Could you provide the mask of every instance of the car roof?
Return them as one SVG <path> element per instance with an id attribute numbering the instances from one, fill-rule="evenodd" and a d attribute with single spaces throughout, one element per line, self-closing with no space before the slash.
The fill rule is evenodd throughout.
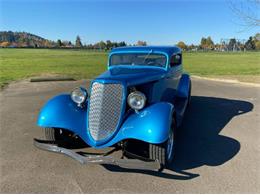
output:
<path id="1" fill-rule="evenodd" d="M 141 51 L 145 51 L 150 52 L 152 50 L 154 52 L 162 52 L 166 53 L 170 56 L 175 53 L 181 53 L 181 49 L 179 47 L 173 46 L 127 46 L 125 47 L 119 47 L 112 49 L 111 53 L 112 52 L 126 52 Z"/>

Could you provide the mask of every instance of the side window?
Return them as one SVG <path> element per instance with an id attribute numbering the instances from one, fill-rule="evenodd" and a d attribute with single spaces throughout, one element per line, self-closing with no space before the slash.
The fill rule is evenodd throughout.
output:
<path id="1" fill-rule="evenodd" d="M 180 54 L 176 54 L 172 56 L 170 61 L 170 65 L 171 67 L 176 66 L 182 64 L 182 55 Z"/>

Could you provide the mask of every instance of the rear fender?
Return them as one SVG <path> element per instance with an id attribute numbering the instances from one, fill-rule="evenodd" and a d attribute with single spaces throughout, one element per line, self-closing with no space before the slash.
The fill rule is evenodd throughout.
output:
<path id="1" fill-rule="evenodd" d="M 191 83 L 190 76 L 187 74 L 182 74 L 182 76 L 179 83 L 177 90 L 177 95 L 175 100 L 176 116 L 177 127 L 179 127 L 181 125 L 185 111 L 187 107 L 189 99 L 191 87 Z"/>
<path id="2" fill-rule="evenodd" d="M 182 98 L 188 98 L 189 94 L 189 90 L 191 86 L 189 85 L 191 85 L 190 76 L 187 74 L 182 74 L 182 76 L 179 83 L 177 91 L 177 97 Z"/>

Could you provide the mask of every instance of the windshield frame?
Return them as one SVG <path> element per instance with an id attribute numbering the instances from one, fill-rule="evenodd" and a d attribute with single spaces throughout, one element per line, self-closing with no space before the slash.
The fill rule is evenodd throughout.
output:
<path id="1" fill-rule="evenodd" d="M 111 52 L 109 55 L 107 64 L 108 68 L 109 69 L 113 67 L 119 67 L 117 66 L 123 67 L 123 66 L 127 67 L 128 66 L 140 68 L 138 67 L 147 67 L 158 68 L 167 70 L 169 62 L 169 57 L 167 53 L 165 52 L 159 51 L 143 50 L 132 50 L 130 51 L 119 51 Z M 166 58 L 166 62 L 164 66 L 156 66 L 140 65 L 110 65 L 111 57 L 112 55 L 119 54 L 132 54 L 134 53 L 139 54 L 137 53 L 144 54 L 160 54 L 165 56 Z"/>

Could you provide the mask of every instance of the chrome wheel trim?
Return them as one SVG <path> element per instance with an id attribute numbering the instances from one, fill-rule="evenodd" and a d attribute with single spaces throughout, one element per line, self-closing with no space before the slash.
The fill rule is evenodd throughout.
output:
<path id="1" fill-rule="evenodd" d="M 171 128 L 169 135 L 169 137 L 167 143 L 167 160 L 169 161 L 171 158 L 173 154 L 171 153 L 173 153 L 174 141 L 174 134 L 172 129 Z"/>

